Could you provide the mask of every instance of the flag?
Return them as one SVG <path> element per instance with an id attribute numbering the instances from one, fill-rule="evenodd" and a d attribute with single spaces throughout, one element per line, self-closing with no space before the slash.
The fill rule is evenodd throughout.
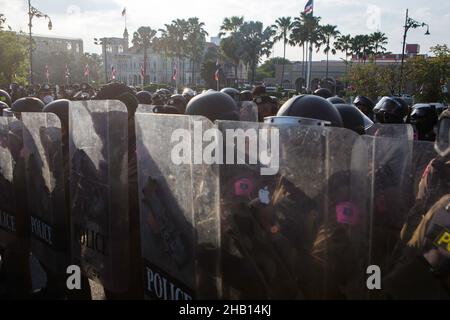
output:
<path id="1" fill-rule="evenodd" d="M 216 62 L 216 67 L 215 78 L 214 76 L 215 81 L 219 81 L 220 79 L 220 65 L 218 59 Z"/>
<path id="2" fill-rule="evenodd" d="M 115 80 L 116 78 L 116 71 L 114 66 L 112 66 L 111 75 L 112 80 Z"/>
<path id="3" fill-rule="evenodd" d="M 126 16 L 126 7 L 125 7 L 122 12 L 122 17 Z"/>
<path id="4" fill-rule="evenodd" d="M 65 70 L 65 77 L 66 79 L 70 78 L 71 74 L 70 73 L 70 69 L 69 71 L 68 65 L 66 65 Z"/>
<path id="5" fill-rule="evenodd" d="M 48 83 L 49 81 L 49 79 L 50 75 L 48 65 L 46 65 L 45 68 L 45 74 L 47 81 Z"/>
<path id="6" fill-rule="evenodd" d="M 173 71 L 172 80 L 176 81 L 177 79 L 177 67 L 174 63 L 173 67 Z"/>
<path id="7" fill-rule="evenodd" d="M 308 0 L 308 1 L 304 9 L 304 14 L 307 15 L 313 15 L 313 6 L 314 8 L 313 0 Z"/>
<path id="8" fill-rule="evenodd" d="M 141 79 L 144 79 L 145 75 L 145 73 L 143 65 L 141 65 L 140 68 L 141 75 Z"/>
<path id="9" fill-rule="evenodd" d="M 90 65 L 86 64 L 84 72 L 84 77 L 88 78 L 90 74 L 89 67 L 89 66 Z"/>

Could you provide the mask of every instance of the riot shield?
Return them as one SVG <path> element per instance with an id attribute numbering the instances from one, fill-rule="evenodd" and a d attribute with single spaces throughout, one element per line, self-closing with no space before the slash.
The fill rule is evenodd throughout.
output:
<path id="1" fill-rule="evenodd" d="M 70 192 L 71 238 L 72 259 L 79 265 L 86 276 L 102 284 L 106 289 L 116 292 L 125 292 L 129 285 L 130 255 L 129 251 L 130 227 L 128 207 L 128 117 L 125 105 L 119 101 L 107 101 L 87 101 L 71 102 L 69 117 Z"/>
<path id="2" fill-rule="evenodd" d="M 139 104 L 137 109 L 136 112 L 137 113 L 153 113 L 154 105 L 151 105 Z"/>
<path id="3" fill-rule="evenodd" d="M 370 128 L 366 130 L 366 135 L 370 136 L 383 137 L 402 139 L 413 140 L 415 136 L 414 129 L 411 124 L 388 124 L 374 123 Z"/>
<path id="4" fill-rule="evenodd" d="M 218 274 L 219 244 L 218 186 L 217 167 L 213 162 L 203 163 L 203 148 L 209 144 L 203 141 L 204 134 L 211 138 L 215 136 L 212 123 L 207 118 L 145 113 L 137 113 L 135 117 L 136 125 L 138 176 L 140 211 L 141 247 L 143 263 L 145 296 L 150 299 L 171 300 L 213 299 L 218 297 L 220 282 Z"/>
<path id="5" fill-rule="evenodd" d="M 383 270 L 388 270 L 391 263 L 395 258 L 393 255 L 394 248 L 399 239 L 401 229 L 407 217 L 409 210 L 414 203 L 414 186 L 412 173 L 413 149 L 414 141 L 403 138 L 399 139 L 377 136 L 372 137 L 368 136 L 361 137 L 369 149 L 368 177 L 371 187 L 371 204 L 370 208 L 371 224 L 371 232 L 370 237 L 371 241 L 370 256 L 371 264 L 379 266 Z"/>
<path id="6" fill-rule="evenodd" d="M 240 103 L 239 113 L 239 117 L 240 121 L 254 122 L 258 122 L 258 108 L 256 104 L 252 101 L 244 101 Z"/>
<path id="7" fill-rule="evenodd" d="M 23 146 L 22 133 L 23 124 L 18 120 L 11 117 L 0 117 L 0 246 L 4 248 L 11 244 L 29 238 L 29 217 L 26 211 L 26 203 L 24 200 L 26 193 L 24 161 L 21 151 Z"/>
<path id="8" fill-rule="evenodd" d="M 363 267 L 367 265 L 367 214 L 368 202 L 365 166 L 367 162 L 365 147 L 358 135 L 348 130 L 343 129 L 294 125 L 277 125 L 235 122 L 219 122 L 218 126 L 226 140 L 225 158 L 228 162 L 220 167 L 221 237 L 222 255 L 223 297 L 231 299 L 322 299 L 364 297 L 365 282 L 361 278 Z"/>
<path id="9" fill-rule="evenodd" d="M 62 150 L 61 125 L 58 117 L 50 113 L 22 113 L 21 118 L 24 125 L 23 136 L 25 156 L 28 203 L 28 209 L 31 221 L 31 242 L 33 254 L 38 258 L 41 263 L 54 272 L 65 273 L 70 257 L 70 227 L 69 218 L 65 196 L 64 171 Z"/>

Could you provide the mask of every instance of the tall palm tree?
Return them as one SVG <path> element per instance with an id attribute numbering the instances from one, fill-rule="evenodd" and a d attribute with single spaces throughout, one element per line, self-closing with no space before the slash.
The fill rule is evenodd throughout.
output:
<path id="1" fill-rule="evenodd" d="M 352 52 L 357 56 L 360 61 L 366 62 L 367 58 L 373 51 L 372 46 L 372 42 L 369 36 L 370 35 L 357 35 L 351 40 L 352 46 Z"/>
<path id="2" fill-rule="evenodd" d="M 388 39 L 384 33 L 380 32 L 375 32 L 370 35 L 370 40 L 372 43 L 373 50 L 375 55 L 385 54 L 384 53 L 388 50 L 383 46 L 388 44 Z"/>
<path id="3" fill-rule="evenodd" d="M 193 84 L 196 85 L 196 73 L 195 71 L 196 63 L 199 62 L 204 51 L 206 44 L 206 37 L 208 34 L 204 28 L 205 26 L 204 22 L 199 22 L 199 18 L 190 18 L 186 21 L 188 22 L 187 45 L 187 50 L 191 59 L 192 67 L 192 76 Z"/>
<path id="4" fill-rule="evenodd" d="M 151 27 L 141 27 L 135 32 L 134 33 L 132 42 L 134 46 L 135 46 L 140 50 L 144 50 L 144 75 L 143 82 L 145 85 L 146 81 L 147 70 L 148 50 L 151 45 L 156 35 L 157 31 L 152 29 Z"/>
<path id="5" fill-rule="evenodd" d="M 346 64 L 348 61 L 348 57 L 351 56 L 352 53 L 351 48 L 352 50 L 352 45 L 351 41 L 352 39 L 351 35 L 340 35 L 337 39 L 334 45 L 336 49 L 344 53 L 345 54 L 345 58 Z"/>
<path id="6" fill-rule="evenodd" d="M 313 47 L 316 47 L 316 52 L 320 52 L 319 51 L 323 42 L 323 35 L 321 31 L 321 27 L 320 23 L 321 17 L 315 17 L 311 15 L 307 15 L 302 13 L 301 16 L 305 30 L 306 35 L 306 39 L 308 43 L 309 53 L 309 76 L 307 73 L 307 78 L 309 78 L 307 85 L 309 88 L 311 80 L 310 77 L 312 65 L 312 57 Z"/>
<path id="7" fill-rule="evenodd" d="M 235 80 L 238 81 L 238 68 L 242 59 L 242 50 L 243 45 L 242 41 L 242 37 L 240 33 L 240 29 L 244 23 L 244 17 L 233 16 L 229 18 L 225 18 L 220 28 L 221 32 L 220 31 L 219 35 L 222 39 L 220 45 L 221 53 L 233 62 L 235 76 Z"/>
<path id="8" fill-rule="evenodd" d="M 275 26 L 274 27 L 276 31 L 276 34 L 273 40 L 276 42 L 281 41 L 283 41 L 284 49 L 283 54 L 283 58 L 282 73 L 280 85 L 281 86 L 283 85 L 285 68 L 286 46 L 288 43 L 289 39 L 289 35 L 293 27 L 293 23 L 291 19 L 291 17 L 280 17 L 282 18 L 278 18 L 275 22 Z"/>
<path id="9" fill-rule="evenodd" d="M 334 56 L 336 53 L 336 49 L 332 45 L 332 40 L 336 38 L 340 33 L 337 29 L 337 26 L 328 24 L 321 27 L 322 39 L 322 44 L 326 46 L 325 47 L 323 51 L 327 56 L 326 71 L 326 78 L 328 78 L 329 64 L 329 55 L 330 51 Z"/>
<path id="10" fill-rule="evenodd" d="M 305 62 L 305 55 L 307 39 L 306 29 L 303 23 L 302 17 L 298 17 L 294 17 L 293 25 L 290 36 L 290 42 L 293 46 L 297 45 L 301 47 L 302 47 L 302 77 L 304 80 L 305 76 L 304 74 L 305 70 L 304 66 Z"/>

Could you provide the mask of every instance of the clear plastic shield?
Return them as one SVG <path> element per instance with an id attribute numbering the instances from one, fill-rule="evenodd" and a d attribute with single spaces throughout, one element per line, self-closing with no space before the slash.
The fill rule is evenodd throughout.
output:
<path id="1" fill-rule="evenodd" d="M 70 190 L 71 235 L 72 255 L 74 262 L 80 265 L 85 275 L 101 284 L 110 291 L 121 292 L 127 290 L 129 283 L 130 257 L 129 248 L 130 231 L 128 207 L 128 117 L 125 105 L 119 101 L 107 101 L 95 101 L 71 102 L 69 118 Z"/>
<path id="2" fill-rule="evenodd" d="M 8 117 L 0 117 L 0 246 L 4 248 L 17 241 L 29 237 L 29 217 L 26 211 L 26 203 L 23 198 L 26 194 L 25 175 L 24 161 L 22 153 L 23 144 L 22 133 L 23 123 L 14 118 Z"/>
<path id="3" fill-rule="evenodd" d="M 212 123 L 205 118 L 197 117 L 162 115 L 147 113 L 136 113 L 136 123 L 138 177 L 140 208 L 141 245 L 144 273 L 145 298 L 167 300 L 216 299 L 220 294 L 220 279 L 218 269 L 219 247 L 218 180 L 216 164 L 211 161 L 203 161 L 203 148 L 211 144 L 210 140 L 203 141 L 203 137 L 214 138 L 215 134 Z"/>
<path id="4" fill-rule="evenodd" d="M 361 281 L 362 269 L 367 263 L 367 220 L 368 194 L 365 167 L 367 160 L 364 145 L 356 133 L 343 129 L 289 125 L 272 126 L 268 124 L 232 122 L 218 122 L 219 129 L 226 138 L 225 157 L 228 161 L 220 169 L 220 176 L 223 294 L 224 298 L 239 299 L 323 299 L 363 297 L 365 282 Z"/>
<path id="5" fill-rule="evenodd" d="M 154 113 L 153 110 L 155 107 L 156 106 L 152 105 L 139 104 L 137 109 L 136 113 Z"/>
<path id="6" fill-rule="evenodd" d="M 371 264 L 379 266 L 383 270 L 388 270 L 390 264 L 395 258 L 393 255 L 394 248 L 399 239 L 401 229 L 407 217 L 409 210 L 413 204 L 414 200 L 414 178 L 412 174 L 413 168 L 413 150 L 414 141 L 406 139 L 395 139 L 377 136 L 373 137 L 366 136 L 361 138 L 367 146 L 369 151 L 368 174 L 368 179 L 371 186 L 371 204 L 370 208 L 371 222 L 371 232 L 370 236 L 371 242 L 370 258 Z"/>
<path id="7" fill-rule="evenodd" d="M 400 139 L 414 140 L 415 135 L 414 132 L 414 128 L 409 124 L 386 124 L 374 123 L 370 128 L 366 130 L 366 135 L 370 136 L 381 137 L 393 138 Z"/>
<path id="8" fill-rule="evenodd" d="M 31 222 L 31 242 L 33 254 L 39 259 L 41 263 L 54 272 L 65 273 L 70 257 L 70 227 L 69 218 L 65 196 L 64 173 L 61 134 L 61 125 L 57 116 L 50 113 L 22 113 L 21 118 L 24 125 L 23 136 L 25 154 L 28 206 Z"/>

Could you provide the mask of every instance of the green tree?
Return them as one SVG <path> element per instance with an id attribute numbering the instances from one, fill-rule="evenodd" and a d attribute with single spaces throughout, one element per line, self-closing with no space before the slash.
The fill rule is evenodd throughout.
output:
<path id="1" fill-rule="evenodd" d="M 285 64 L 290 64 L 291 62 L 287 59 L 285 59 L 280 57 L 276 57 L 274 58 L 268 59 L 256 69 L 256 73 L 255 78 L 256 81 L 261 81 L 265 78 L 275 78 L 276 69 L 276 65 Z"/>
<path id="2" fill-rule="evenodd" d="M 134 46 L 135 46 L 140 50 L 144 50 L 144 81 L 143 79 L 144 84 L 146 83 L 147 73 L 148 50 L 152 44 L 152 42 L 156 35 L 157 31 L 152 29 L 151 27 L 141 27 L 135 32 L 134 33 L 132 42 Z"/>
<path id="3" fill-rule="evenodd" d="M 196 64 L 199 63 L 203 55 L 206 44 L 206 37 L 208 34 L 204 28 L 205 26 L 204 22 L 199 22 L 199 18 L 189 18 L 187 22 L 188 24 L 188 32 L 186 40 L 186 50 L 191 60 L 192 66 L 192 76 L 193 84 L 197 86 L 196 79 Z"/>
<path id="4" fill-rule="evenodd" d="M 295 46 L 296 45 L 300 46 L 302 49 L 302 77 L 305 78 L 305 67 L 304 69 L 306 50 L 307 38 L 307 34 L 305 26 L 303 22 L 303 16 L 302 18 L 303 12 L 299 17 L 295 17 L 293 23 L 293 25 L 290 36 L 290 41 L 291 45 Z M 304 84 L 303 82 L 302 87 Z"/>
<path id="5" fill-rule="evenodd" d="M 351 42 L 352 46 L 352 53 L 357 56 L 357 58 L 361 61 L 366 62 L 368 57 L 373 53 L 372 47 L 372 43 L 371 39 L 369 35 L 356 35 L 356 36 L 352 38 Z"/>
<path id="6" fill-rule="evenodd" d="M 222 58 L 220 51 L 217 47 L 209 47 L 206 51 L 203 62 L 201 66 L 201 77 L 205 82 L 208 88 L 216 88 L 216 82 L 214 78 L 215 73 L 217 69 L 216 64 L 217 60 L 221 60 Z"/>
<path id="7" fill-rule="evenodd" d="M 348 57 L 351 56 L 352 45 L 351 41 L 352 39 L 351 35 L 340 35 L 337 39 L 335 43 L 335 49 L 336 49 L 344 53 L 345 54 L 345 58 L 346 64 L 348 61 Z"/>
<path id="8" fill-rule="evenodd" d="M 250 68 L 251 72 L 251 78 L 252 84 L 255 80 L 255 75 L 257 66 L 260 61 L 261 57 L 265 56 L 269 57 L 274 43 L 273 40 L 275 33 L 273 26 L 263 27 L 263 23 L 258 21 L 250 21 L 243 24 L 240 29 L 240 33 L 242 37 L 243 49 L 243 59 Z"/>
<path id="9" fill-rule="evenodd" d="M 274 39 L 275 42 L 282 41 L 283 43 L 283 56 L 282 73 L 281 77 L 280 86 L 282 86 L 283 85 L 285 69 L 285 65 L 284 61 L 286 57 L 286 45 L 288 44 L 289 40 L 290 33 L 293 27 L 293 23 L 291 17 L 280 17 L 275 21 L 275 25 L 274 27 L 276 31 L 276 33 Z"/>
<path id="10" fill-rule="evenodd" d="M 439 101 L 448 102 L 449 97 L 447 93 L 443 92 L 442 87 L 447 85 L 450 78 L 450 49 L 445 45 L 437 45 L 429 49 L 433 56 L 429 57 L 419 56 L 407 60 L 405 70 L 405 77 L 406 83 L 410 84 L 414 89 L 417 101 L 422 102 L 430 102 Z"/>
<path id="11" fill-rule="evenodd" d="M 2 43 L 0 51 L 0 84 L 8 85 L 12 82 L 16 82 L 25 84 L 28 76 L 29 63 L 28 58 L 29 55 L 28 50 L 27 38 L 23 34 L 19 34 L 12 32 L 4 31 L 0 31 L 0 43 Z"/>
<path id="12" fill-rule="evenodd" d="M 374 32 L 369 36 L 372 43 L 373 53 L 375 55 L 380 55 L 385 54 L 387 50 L 384 46 L 388 44 L 388 39 L 384 33 L 380 32 Z"/>
<path id="13" fill-rule="evenodd" d="M 236 81 L 238 78 L 238 69 L 239 65 L 242 60 L 242 56 L 243 46 L 242 39 L 241 35 L 239 31 L 244 22 L 244 17 L 233 16 L 229 18 L 225 18 L 220 28 L 221 32 L 218 34 L 221 38 L 220 49 L 223 56 L 230 60 L 233 64 L 235 76 Z"/>
<path id="14" fill-rule="evenodd" d="M 323 26 L 320 29 L 322 36 L 321 42 L 325 47 L 323 51 L 327 56 L 326 71 L 326 78 L 328 78 L 329 68 L 329 55 L 330 51 L 334 56 L 336 54 L 336 50 L 332 42 L 340 33 L 337 29 L 337 26 L 328 24 Z"/>

